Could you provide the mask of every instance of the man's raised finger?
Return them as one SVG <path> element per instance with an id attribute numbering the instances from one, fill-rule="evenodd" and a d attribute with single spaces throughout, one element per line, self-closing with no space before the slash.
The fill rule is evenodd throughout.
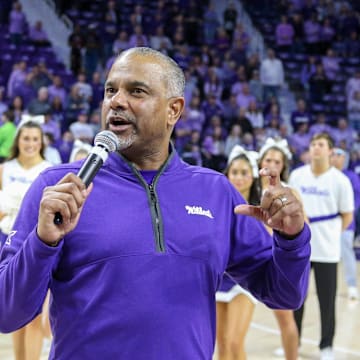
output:
<path id="1" fill-rule="evenodd" d="M 269 185 L 272 187 L 276 187 L 281 185 L 280 175 L 279 171 L 275 169 L 263 168 L 259 171 L 260 176 L 267 176 L 269 179 Z"/>

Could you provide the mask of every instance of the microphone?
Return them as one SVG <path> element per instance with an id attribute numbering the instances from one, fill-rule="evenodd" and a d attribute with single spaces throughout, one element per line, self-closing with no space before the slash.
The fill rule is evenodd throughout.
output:
<path id="1" fill-rule="evenodd" d="M 105 130 L 98 133 L 95 137 L 94 142 L 94 146 L 91 150 L 85 161 L 81 167 L 77 175 L 79 176 L 84 183 L 86 187 L 88 187 L 99 170 L 100 168 L 107 159 L 110 152 L 114 152 L 120 149 L 120 143 L 118 138 L 113 132 L 108 130 Z M 54 219 L 54 224 L 59 225 L 62 223 L 62 217 L 60 212 L 56 212 Z"/>

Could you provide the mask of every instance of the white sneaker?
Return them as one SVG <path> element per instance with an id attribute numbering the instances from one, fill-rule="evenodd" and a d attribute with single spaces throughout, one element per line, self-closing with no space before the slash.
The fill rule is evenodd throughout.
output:
<path id="1" fill-rule="evenodd" d="M 321 350 L 320 359 L 323 360 L 333 360 L 335 359 L 333 351 L 331 347 L 327 347 Z"/>
<path id="2" fill-rule="evenodd" d="M 348 290 L 348 299 L 350 300 L 357 301 L 359 299 L 359 295 L 358 290 L 356 287 L 349 287 Z"/>
<path id="3" fill-rule="evenodd" d="M 285 355 L 284 349 L 281 347 L 278 348 L 273 351 L 273 354 L 278 357 L 284 357 Z"/>

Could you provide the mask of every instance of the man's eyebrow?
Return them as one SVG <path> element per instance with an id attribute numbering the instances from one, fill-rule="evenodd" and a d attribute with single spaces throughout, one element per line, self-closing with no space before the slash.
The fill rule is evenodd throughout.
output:
<path id="1" fill-rule="evenodd" d="M 112 87 L 113 86 L 113 82 L 110 80 L 111 81 L 106 81 L 104 85 L 104 87 Z"/>
<path id="2" fill-rule="evenodd" d="M 136 81 L 130 81 L 129 84 L 131 87 L 139 87 L 144 88 L 150 91 L 150 87 L 145 83 L 144 82 L 135 80 Z"/>
<path id="3" fill-rule="evenodd" d="M 149 91 L 151 90 L 149 86 L 145 83 L 141 81 L 135 80 L 133 81 L 129 81 L 126 85 L 134 88 L 135 87 L 139 87 L 147 89 Z M 111 80 L 105 82 L 104 87 L 112 87 L 114 86 L 114 82 Z"/>

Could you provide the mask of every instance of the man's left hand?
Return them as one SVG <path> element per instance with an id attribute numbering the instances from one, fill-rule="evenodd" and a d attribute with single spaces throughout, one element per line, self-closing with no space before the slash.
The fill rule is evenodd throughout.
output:
<path id="1" fill-rule="evenodd" d="M 244 204 L 236 206 L 234 210 L 236 214 L 239 214 L 251 216 L 263 222 L 268 226 L 280 232 L 287 237 L 292 238 L 301 232 L 304 226 L 304 214 L 302 205 L 299 199 L 294 194 L 291 188 L 283 186 L 281 183 L 278 171 L 271 169 L 264 168 L 260 170 L 260 176 L 269 176 L 269 187 L 263 195 L 259 206 Z"/>

